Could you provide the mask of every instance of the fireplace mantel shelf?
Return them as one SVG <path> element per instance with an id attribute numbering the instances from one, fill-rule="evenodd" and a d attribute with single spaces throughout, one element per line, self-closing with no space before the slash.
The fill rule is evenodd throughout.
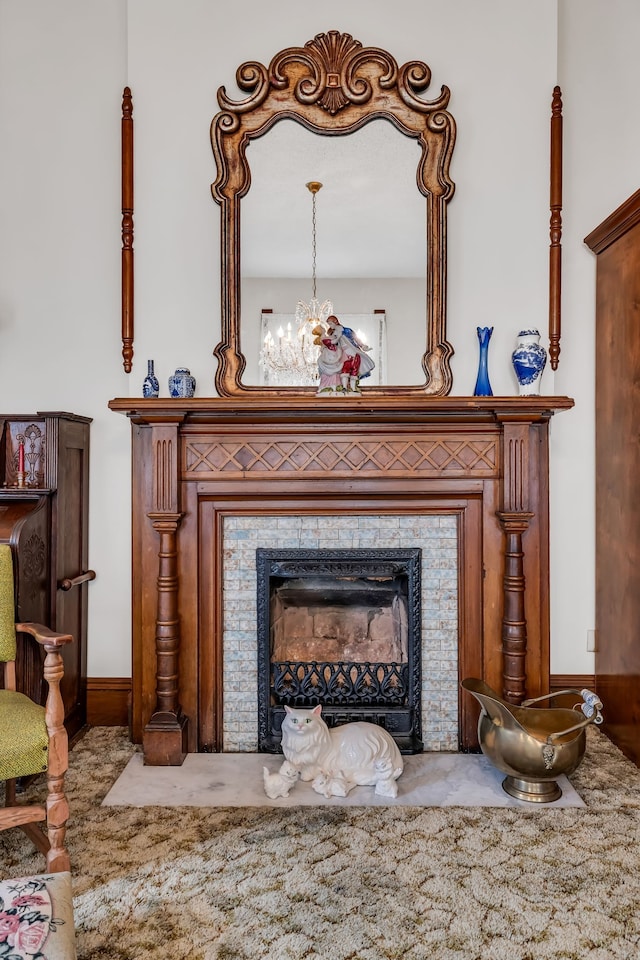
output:
<path id="1" fill-rule="evenodd" d="M 459 679 L 476 675 L 514 704 L 549 691 L 549 569 L 548 444 L 549 422 L 554 413 L 571 409 L 575 401 L 563 396 L 454 397 L 394 396 L 392 388 L 385 397 L 321 398 L 312 393 L 301 397 L 263 400 L 255 397 L 170 399 L 117 398 L 109 403 L 110 410 L 129 417 L 132 435 L 133 679 L 132 736 L 143 744 L 147 764 L 180 764 L 187 752 L 222 750 L 224 636 L 223 593 L 225 517 L 277 518 L 308 516 L 332 517 L 449 515 L 456 518 L 458 537 L 459 626 L 458 631 Z M 474 699 L 459 698 L 459 744 L 462 749 L 477 749 L 477 709 Z"/>
<path id="2" fill-rule="evenodd" d="M 416 422 L 468 420 L 474 422 L 526 421 L 539 422 L 546 420 L 556 412 L 570 409 L 575 404 L 571 398 L 563 396 L 532 396 L 478 397 L 474 396 L 422 397 L 384 397 L 324 398 L 311 394 L 307 398 L 258 400 L 250 396 L 239 398 L 200 397 L 188 399 L 154 398 L 115 398 L 109 404 L 110 410 L 129 416 L 134 422 L 148 423 L 174 419 L 190 422 L 217 422 L 278 420 L 282 422 L 290 420 L 310 422 L 327 421 L 353 422 L 359 420 L 387 422 L 396 419 Z"/>

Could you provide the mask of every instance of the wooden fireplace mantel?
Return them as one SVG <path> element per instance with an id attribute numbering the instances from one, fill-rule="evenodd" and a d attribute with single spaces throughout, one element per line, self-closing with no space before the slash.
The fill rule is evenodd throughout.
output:
<path id="1" fill-rule="evenodd" d="M 143 744 L 146 764 L 179 764 L 187 752 L 220 750 L 222 742 L 222 519 L 229 514 L 453 513 L 459 517 L 459 677 L 480 676 L 512 703 L 549 691 L 548 425 L 551 415 L 574 406 L 568 397 L 394 397 L 392 387 L 388 397 L 267 399 L 239 398 L 147 399 L 112 399 L 110 409 L 128 416 L 132 425 L 133 676 L 132 737 Z M 460 698 L 460 749 L 477 748 L 475 704 Z"/>

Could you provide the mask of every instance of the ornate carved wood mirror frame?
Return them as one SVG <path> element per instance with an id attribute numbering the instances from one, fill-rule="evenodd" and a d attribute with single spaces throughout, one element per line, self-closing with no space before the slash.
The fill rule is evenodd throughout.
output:
<path id="1" fill-rule="evenodd" d="M 314 133 L 326 136 L 347 136 L 374 119 L 385 119 L 407 137 L 414 138 L 422 149 L 416 175 L 418 189 L 426 200 L 427 266 L 426 349 L 421 361 L 426 383 L 415 386 L 374 386 L 366 388 L 367 396 L 449 395 L 452 385 L 450 359 L 454 351 L 446 336 L 446 205 L 455 190 L 448 171 L 455 140 L 455 123 L 447 108 L 451 91 L 443 85 L 437 98 L 428 101 L 419 96 L 429 85 L 432 73 L 425 62 L 411 61 L 400 67 L 389 53 L 376 47 L 364 47 L 350 35 L 332 31 L 317 35 L 303 46 L 284 49 L 273 58 L 268 68 L 258 62 L 242 63 L 236 74 L 237 86 L 249 96 L 236 102 L 230 99 L 222 86 L 217 93 L 220 110 L 211 123 L 211 141 L 218 172 L 212 187 L 213 198 L 221 205 L 222 301 L 221 340 L 213 352 L 219 362 L 214 383 L 220 396 L 256 398 L 305 396 L 315 392 L 314 387 L 269 387 L 242 384 L 245 361 L 240 344 L 240 248 L 241 200 L 250 188 L 251 174 L 245 151 L 251 140 L 263 136 L 277 121 L 290 118 Z"/>

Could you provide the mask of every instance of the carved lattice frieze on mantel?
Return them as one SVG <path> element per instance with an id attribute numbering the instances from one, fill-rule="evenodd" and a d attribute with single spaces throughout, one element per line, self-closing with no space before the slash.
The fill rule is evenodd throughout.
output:
<path id="1" fill-rule="evenodd" d="M 185 438 L 183 479 L 215 479 L 222 476 L 259 474 L 266 479 L 271 475 L 298 473 L 307 476 L 323 476 L 328 472 L 335 476 L 357 475 L 362 476 L 463 476 L 486 477 L 496 476 L 499 466 L 498 437 L 459 437 L 453 439 L 444 435 L 425 438 L 414 433 L 398 439 L 379 439 L 348 436 L 329 438 L 296 440 L 291 438 L 272 440 L 256 437 L 241 441 L 223 440 L 212 444 L 205 436 Z"/>

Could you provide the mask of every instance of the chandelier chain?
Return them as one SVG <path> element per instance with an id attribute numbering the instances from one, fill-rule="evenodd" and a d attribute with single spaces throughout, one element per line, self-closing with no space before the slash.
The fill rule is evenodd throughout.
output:
<path id="1" fill-rule="evenodd" d="M 316 241 L 316 194 L 313 192 L 312 199 L 312 285 L 313 299 L 317 299 L 316 292 L 316 254 L 317 250 Z"/>
<path id="2" fill-rule="evenodd" d="M 299 299 L 296 307 L 295 316 L 296 330 L 290 321 L 272 331 L 268 328 L 268 320 L 260 355 L 260 365 L 265 375 L 265 382 L 281 385 L 317 385 L 319 379 L 318 358 L 320 351 L 319 331 L 323 330 L 328 317 L 334 312 L 332 302 L 327 300 L 320 304 L 317 299 L 317 234 L 316 195 L 323 185 L 318 181 L 310 181 L 305 185 L 312 195 L 312 297 L 308 304 Z"/>

